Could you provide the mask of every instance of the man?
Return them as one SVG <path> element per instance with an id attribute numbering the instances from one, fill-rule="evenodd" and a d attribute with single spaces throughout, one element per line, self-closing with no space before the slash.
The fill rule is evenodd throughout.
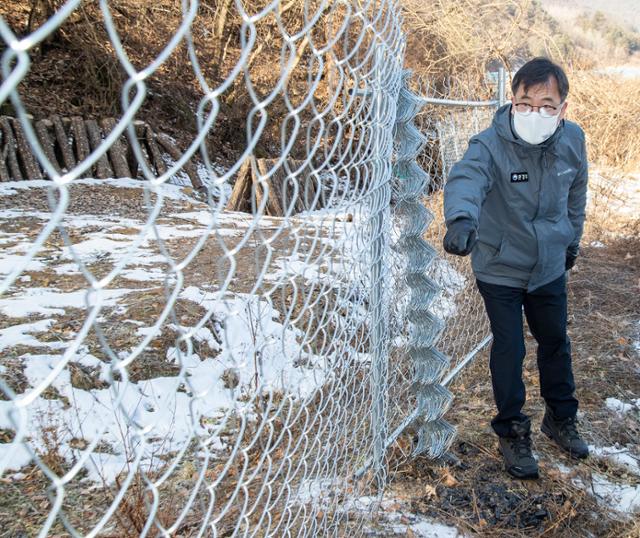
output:
<path id="1" fill-rule="evenodd" d="M 540 378 L 540 392 L 547 404 L 541 430 L 574 457 L 585 458 L 589 450 L 576 429 L 577 402 L 571 363 L 570 341 L 567 335 L 567 300 L 565 272 L 574 266 L 584 225 L 587 184 L 587 161 L 584 134 L 579 126 L 565 119 L 569 83 L 563 69 L 546 58 L 535 58 L 524 65 L 513 77 L 511 102 L 497 110 L 491 127 L 471 139 L 464 157 L 453 167 L 445 187 L 444 204 L 447 227 L 444 243 L 446 252 L 462 256 L 472 254 L 472 266 L 489 318 L 493 335 L 490 364 L 494 397 L 498 412 L 491 424 L 497 436 L 507 471 L 518 478 L 538 478 L 538 467 L 531 450 L 530 419 L 521 411 L 525 401 L 522 365 L 525 354 L 522 313 L 523 308 L 531 332 L 537 341 L 537 362 Z"/>

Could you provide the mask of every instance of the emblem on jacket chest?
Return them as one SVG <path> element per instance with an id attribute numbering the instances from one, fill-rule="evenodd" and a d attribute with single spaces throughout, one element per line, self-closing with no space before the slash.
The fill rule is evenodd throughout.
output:
<path id="1" fill-rule="evenodd" d="M 511 183 L 517 183 L 528 182 L 529 180 L 528 172 L 513 172 L 511 173 L 511 177 L 510 179 Z"/>

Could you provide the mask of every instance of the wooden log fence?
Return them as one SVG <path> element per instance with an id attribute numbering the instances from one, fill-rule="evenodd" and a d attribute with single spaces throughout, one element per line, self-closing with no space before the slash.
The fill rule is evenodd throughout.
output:
<path id="1" fill-rule="evenodd" d="M 237 174 L 233 190 L 227 205 L 228 210 L 255 213 L 264 201 L 264 214 L 272 216 L 284 216 L 322 207 L 324 203 L 324 196 L 317 176 L 305 162 L 288 159 L 282 163 L 275 159 L 259 159 L 252 156 L 244 161 Z M 166 174 L 169 162 L 181 159 L 182 152 L 168 135 L 154 132 L 146 122 L 135 121 L 133 125 L 142 155 L 136 155 L 125 135 L 119 137 L 82 176 L 101 179 L 127 177 L 143 179 L 142 166 L 157 176 Z M 58 173 L 67 173 L 90 155 L 117 126 L 115 118 L 106 118 L 99 121 L 92 119 L 86 120 L 78 116 L 68 118 L 52 117 L 34 122 L 34 129 L 41 146 L 44 155 Z M 0 116 L 0 182 L 45 179 L 46 174 L 35 157 L 19 121 L 10 116 Z M 190 158 L 181 169 L 189 178 L 194 188 L 201 191 L 205 189 L 198 175 L 195 163 Z"/>
<path id="2" fill-rule="evenodd" d="M 88 157 L 90 153 L 98 147 L 117 125 L 115 118 L 105 118 L 100 121 L 78 117 L 67 118 L 53 117 L 34 122 L 34 129 L 44 155 L 58 173 L 66 173 Z M 46 179 L 46 174 L 36 158 L 19 121 L 11 116 L 0 116 L 0 182 Z M 127 177 L 143 179 L 142 167 L 127 138 L 123 135 L 117 139 L 83 175 L 83 177 L 104 179 Z M 167 172 L 169 162 L 181 159 L 182 152 L 171 138 L 163 133 L 157 133 L 145 122 L 137 121 L 133 123 L 137 139 L 142 151 L 142 158 L 148 170 L 157 177 Z M 194 188 L 201 191 L 205 189 L 193 161 L 189 160 L 182 169 L 190 180 Z"/>

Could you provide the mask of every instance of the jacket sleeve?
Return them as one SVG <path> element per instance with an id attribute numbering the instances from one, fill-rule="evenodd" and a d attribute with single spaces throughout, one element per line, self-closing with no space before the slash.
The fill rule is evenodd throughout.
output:
<path id="1" fill-rule="evenodd" d="M 487 147 L 474 137 L 469 142 L 469 146 L 462 159 L 453 166 L 444 189 L 444 214 L 447 225 L 459 218 L 464 217 L 469 218 L 478 226 L 481 207 L 493 182 L 492 159 Z"/>
<path id="2" fill-rule="evenodd" d="M 576 176 L 570 188 L 568 198 L 568 215 L 574 229 L 575 235 L 573 240 L 569 246 L 567 251 L 577 254 L 583 231 L 586 211 L 587 190 L 588 180 L 588 164 L 585 141 L 583 136 L 582 141 L 582 157 L 580 167 Z"/>

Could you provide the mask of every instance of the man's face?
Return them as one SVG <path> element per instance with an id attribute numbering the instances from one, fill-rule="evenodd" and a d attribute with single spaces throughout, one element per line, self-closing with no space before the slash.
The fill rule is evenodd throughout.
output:
<path id="1" fill-rule="evenodd" d="M 539 111 L 541 107 L 547 107 L 546 110 L 551 111 L 555 110 L 554 115 L 560 111 L 559 121 L 564 118 L 567 107 L 567 102 L 562 103 L 557 83 L 555 77 L 551 76 L 546 83 L 542 83 L 528 87 L 525 92 L 522 82 L 512 97 L 513 106 L 511 110 L 513 115 L 517 104 L 527 104 L 533 106 L 535 111 Z"/>

